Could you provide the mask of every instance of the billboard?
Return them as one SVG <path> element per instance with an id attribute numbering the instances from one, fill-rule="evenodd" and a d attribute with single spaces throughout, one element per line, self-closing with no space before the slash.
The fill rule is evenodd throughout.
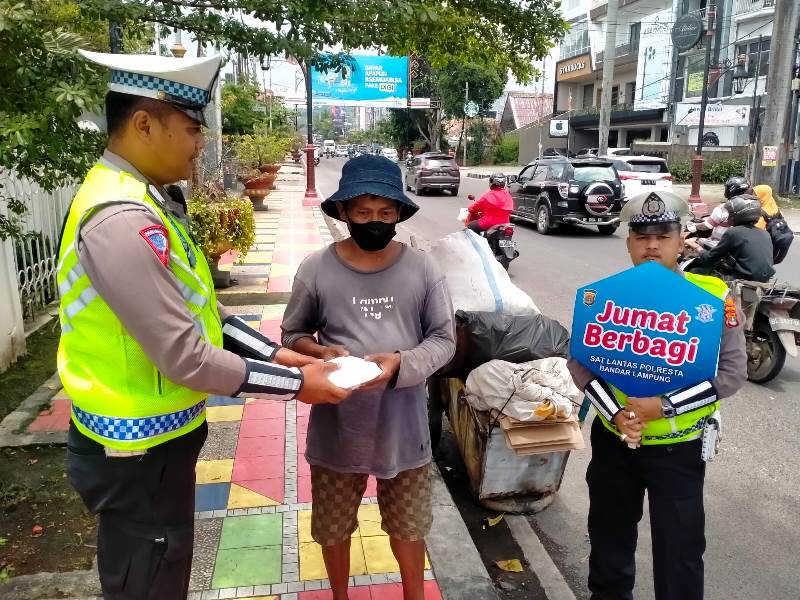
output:
<path id="1" fill-rule="evenodd" d="M 355 63 L 353 69 L 349 69 L 346 77 L 334 72 L 322 73 L 314 68 L 312 78 L 312 94 L 313 102 L 318 105 L 361 106 L 393 108 L 406 108 L 408 100 L 408 57 L 353 55 Z"/>
<path id="2" fill-rule="evenodd" d="M 747 127 L 749 123 L 750 106 L 741 105 L 707 104 L 704 125 L 709 126 L 724 126 Z M 678 103 L 676 106 L 675 125 L 695 126 L 699 125 L 700 112 L 701 106 L 695 103 Z"/>
<path id="3" fill-rule="evenodd" d="M 641 24 L 641 32 L 639 44 L 636 84 L 633 101 L 635 110 L 640 110 L 666 108 L 669 91 L 672 51 L 671 33 L 672 9 L 665 9 L 644 18 Z"/>

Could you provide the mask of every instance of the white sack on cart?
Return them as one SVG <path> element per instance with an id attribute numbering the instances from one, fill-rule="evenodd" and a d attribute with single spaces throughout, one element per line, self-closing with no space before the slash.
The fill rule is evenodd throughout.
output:
<path id="1" fill-rule="evenodd" d="M 500 312 L 511 315 L 524 315 L 541 312 L 530 297 L 511 282 L 508 274 L 495 258 L 486 239 L 469 230 L 464 230 L 451 234 L 436 242 L 430 251 L 432 257 L 446 277 L 447 284 L 455 310 L 486 312 Z"/>
<path id="2" fill-rule="evenodd" d="M 517 364 L 499 360 L 493 360 L 473 370 L 468 377 L 465 388 L 466 400 L 477 410 L 486 411 L 494 409 L 520 421 L 540 421 L 547 418 L 536 413 L 536 409 L 541 407 L 549 400 L 554 410 L 554 417 L 567 418 L 573 413 L 573 402 L 580 402 L 582 395 L 580 391 L 575 385 L 567 368 L 567 360 L 558 356 L 529 362 Z"/>

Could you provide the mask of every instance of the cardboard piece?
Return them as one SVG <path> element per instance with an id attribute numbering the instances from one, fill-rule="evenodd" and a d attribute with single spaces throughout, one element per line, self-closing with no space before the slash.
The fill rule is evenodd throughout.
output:
<path id="1" fill-rule="evenodd" d="M 581 449 L 586 448 L 579 422 L 573 416 L 568 419 L 527 422 L 519 421 L 502 414 L 497 421 L 505 435 L 506 442 L 509 448 L 519 455 L 524 455 Z"/>

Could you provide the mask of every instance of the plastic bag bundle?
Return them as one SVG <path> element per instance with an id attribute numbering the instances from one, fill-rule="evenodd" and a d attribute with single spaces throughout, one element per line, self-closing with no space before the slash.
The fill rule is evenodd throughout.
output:
<path id="1" fill-rule="evenodd" d="M 447 236 L 435 243 L 430 252 L 441 270 L 445 274 L 448 288 L 456 310 L 497 312 L 512 315 L 525 315 L 541 312 L 530 297 L 511 282 L 508 274 L 496 260 L 486 239 L 469 230 L 463 230 Z"/>

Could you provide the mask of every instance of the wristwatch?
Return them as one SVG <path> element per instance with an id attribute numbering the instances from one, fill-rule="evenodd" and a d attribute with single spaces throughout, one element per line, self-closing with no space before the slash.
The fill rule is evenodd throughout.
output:
<path id="1" fill-rule="evenodd" d="M 661 395 L 662 412 L 662 416 L 667 419 L 674 418 L 677 414 L 675 407 L 671 403 L 667 397 Z"/>

